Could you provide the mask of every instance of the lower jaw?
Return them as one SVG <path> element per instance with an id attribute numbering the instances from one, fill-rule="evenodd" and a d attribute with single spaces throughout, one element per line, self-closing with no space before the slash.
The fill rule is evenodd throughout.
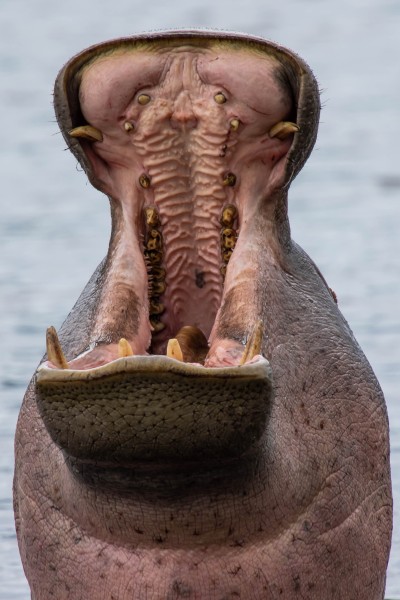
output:
<path id="1" fill-rule="evenodd" d="M 101 367 L 85 370 L 51 369 L 44 365 L 36 373 L 36 387 L 38 406 L 46 427 L 54 442 L 69 456 L 79 460 L 102 464 L 127 465 L 144 461 L 176 462 L 234 458 L 243 455 L 261 439 L 269 416 L 272 398 L 272 377 L 268 361 L 260 355 L 242 366 L 210 368 L 184 363 L 162 356 L 133 356 L 115 360 Z"/>

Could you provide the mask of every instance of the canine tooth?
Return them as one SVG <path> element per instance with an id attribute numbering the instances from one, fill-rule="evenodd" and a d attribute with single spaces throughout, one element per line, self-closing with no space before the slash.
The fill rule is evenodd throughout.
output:
<path id="1" fill-rule="evenodd" d="M 146 174 L 142 174 L 139 178 L 139 184 L 140 184 L 142 188 L 146 189 L 150 187 L 150 183 L 151 183 L 150 179 Z"/>
<path id="2" fill-rule="evenodd" d="M 68 369 L 68 364 L 64 354 L 61 347 L 57 333 L 54 327 L 52 326 L 47 329 L 46 334 L 46 344 L 48 359 L 51 362 L 59 369 Z"/>
<path id="3" fill-rule="evenodd" d="M 127 121 L 124 123 L 124 127 L 125 131 L 129 132 L 133 130 L 134 129 L 134 125 L 131 122 Z"/>
<path id="4" fill-rule="evenodd" d="M 147 94 L 140 94 L 138 97 L 138 103 L 142 105 L 145 105 L 149 103 L 151 99 L 149 95 Z"/>
<path id="5" fill-rule="evenodd" d="M 171 338 L 168 342 L 166 353 L 167 358 L 172 358 L 179 361 L 183 362 L 183 356 L 181 348 L 179 342 L 176 338 Z"/>
<path id="6" fill-rule="evenodd" d="M 261 352 L 263 333 L 263 328 L 262 321 L 258 320 L 248 338 L 240 364 L 243 365 L 250 360 L 255 356 Z"/>
<path id="7" fill-rule="evenodd" d="M 223 185 L 226 186 L 232 187 L 235 186 L 236 182 L 236 176 L 235 174 L 230 172 L 231 173 L 227 173 L 223 180 Z"/>
<path id="8" fill-rule="evenodd" d="M 269 135 L 272 138 L 277 137 L 278 139 L 283 140 L 293 133 L 297 133 L 300 129 L 298 125 L 292 122 L 280 121 L 270 130 Z"/>
<path id="9" fill-rule="evenodd" d="M 221 104 L 225 103 L 227 100 L 225 96 L 222 92 L 217 92 L 219 93 L 215 94 L 214 99 L 216 103 Z"/>
<path id="10" fill-rule="evenodd" d="M 125 338 L 121 338 L 119 341 L 118 346 L 118 357 L 121 358 L 131 356 L 133 356 L 133 352 L 132 348 L 130 344 Z"/>
<path id="11" fill-rule="evenodd" d="M 238 130 L 240 123 L 241 122 L 237 119 L 232 119 L 230 122 L 230 126 L 231 130 L 236 131 Z"/>
<path id="12" fill-rule="evenodd" d="M 68 133 L 70 137 L 77 138 L 83 138 L 93 142 L 103 142 L 103 136 L 102 132 L 98 129 L 94 127 L 89 125 L 84 125 L 86 126 L 81 126 L 71 129 Z"/>

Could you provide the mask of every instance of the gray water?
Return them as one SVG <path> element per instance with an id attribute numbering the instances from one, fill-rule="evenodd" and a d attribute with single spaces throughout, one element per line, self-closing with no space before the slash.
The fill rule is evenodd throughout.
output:
<path id="1" fill-rule="evenodd" d="M 229 29 L 261 35 L 294 49 L 312 66 L 320 82 L 324 106 L 319 137 L 313 155 L 291 189 L 290 210 L 293 236 L 315 260 L 339 298 L 340 307 L 375 370 L 386 395 L 391 426 L 391 458 L 395 504 L 395 522 L 386 596 L 400 599 L 400 409 L 396 393 L 399 385 L 400 282 L 398 276 L 400 201 L 399 141 L 400 135 L 400 0 L 274 0 L 248 0 L 242 3 L 232 0 L 189 0 L 181 7 L 179 1 L 77 0 L 0 0 L 0 347 L 0 514 L 0 598 L 7 600 L 30 597 L 20 562 L 13 522 L 11 493 L 14 429 L 23 392 L 44 350 L 44 331 L 50 323 L 58 328 L 106 250 L 109 231 L 107 200 L 87 183 L 57 130 L 52 109 L 52 87 L 57 71 L 70 56 L 93 43 L 145 30 L 191 26 Z"/>

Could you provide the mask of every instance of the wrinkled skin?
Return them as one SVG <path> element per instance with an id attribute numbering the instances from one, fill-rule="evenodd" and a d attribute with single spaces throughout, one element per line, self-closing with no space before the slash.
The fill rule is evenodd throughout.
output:
<path id="1" fill-rule="evenodd" d="M 15 510 L 19 547 L 33 599 L 165 599 L 294 598 L 377 600 L 383 598 L 392 522 L 387 416 L 381 390 L 321 274 L 307 255 L 291 240 L 287 212 L 287 189 L 309 155 L 318 132 L 319 96 L 313 75 L 298 56 L 265 41 L 224 34 L 176 32 L 113 42 L 92 48 L 71 60 L 58 75 L 55 93 L 56 112 L 62 132 L 94 185 L 110 197 L 113 226 L 108 256 L 94 274 L 59 333 L 68 366 L 65 370 L 49 342 L 48 354 L 30 385 L 20 415 L 16 438 Z M 145 208 L 156 208 L 158 216 L 152 225 L 162 236 L 161 265 L 166 272 L 160 276 L 144 249 L 151 237 L 142 214 Z M 203 355 L 193 333 L 180 341 L 184 361 L 177 362 L 166 346 L 183 326 L 199 327 L 207 340 Z M 229 226 L 235 251 L 225 263 L 221 252 L 221 214 L 228 205 L 238 209 Z M 295 122 L 298 127 L 274 136 L 275 124 Z M 67 132 L 88 125 L 94 128 L 71 136 Z M 153 280 L 166 284 L 156 294 Z"/>

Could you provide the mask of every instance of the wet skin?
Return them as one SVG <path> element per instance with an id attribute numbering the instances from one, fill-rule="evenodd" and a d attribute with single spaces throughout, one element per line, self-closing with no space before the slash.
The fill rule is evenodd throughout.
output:
<path id="1" fill-rule="evenodd" d="M 157 35 L 99 45 L 70 60 L 56 79 L 55 106 L 61 130 L 94 185 L 109 197 L 113 224 L 109 250 L 59 332 L 47 331 L 47 354 L 28 389 L 21 412 L 16 439 L 15 512 L 21 556 L 34 599 L 222 598 L 383 598 L 392 522 L 387 416 L 382 393 L 372 371 L 336 305 L 336 299 L 313 262 L 291 239 L 286 205 L 289 185 L 308 157 L 316 138 L 319 110 L 318 88 L 310 69 L 295 54 L 267 42 L 232 35 L 190 33 Z"/>

